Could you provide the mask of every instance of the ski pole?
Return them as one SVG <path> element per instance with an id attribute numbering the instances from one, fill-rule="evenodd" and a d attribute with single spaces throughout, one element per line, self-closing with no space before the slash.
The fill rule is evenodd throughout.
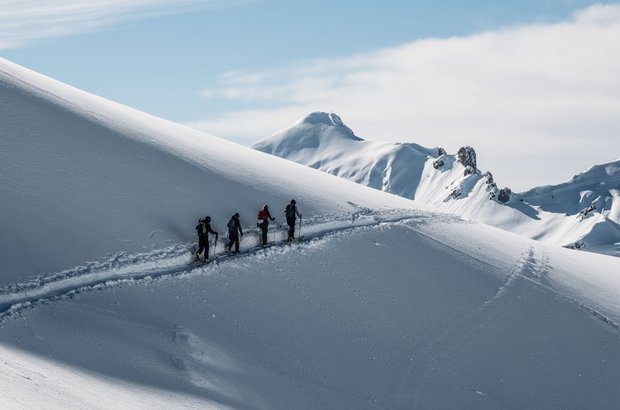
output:
<path id="1" fill-rule="evenodd" d="M 301 238 L 301 234 L 302 222 L 302 218 L 300 214 L 300 218 L 299 229 L 298 238 Z"/>

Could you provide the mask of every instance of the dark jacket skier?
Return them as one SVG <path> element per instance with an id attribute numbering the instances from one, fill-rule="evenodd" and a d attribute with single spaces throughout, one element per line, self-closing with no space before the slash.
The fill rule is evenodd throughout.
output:
<path id="1" fill-rule="evenodd" d="M 195 261 L 199 261 L 201 255 L 204 249 L 204 261 L 207 262 L 209 255 L 209 249 L 208 234 L 210 233 L 215 235 L 215 239 L 217 242 L 218 233 L 212 230 L 211 225 L 210 227 L 211 218 L 208 216 L 203 219 L 199 219 L 199 223 L 196 228 L 198 235 L 199 241 L 198 245 L 198 249 L 196 253 Z"/>
<path id="2" fill-rule="evenodd" d="M 261 236 L 261 245 L 267 245 L 267 234 L 268 230 L 269 220 L 273 221 L 275 220 L 270 213 L 267 205 L 263 205 L 265 206 L 259 211 L 257 219 L 257 225 L 261 230 L 262 235 Z"/>
<path id="3" fill-rule="evenodd" d="M 229 242 L 226 248 L 229 253 L 232 249 L 232 245 L 235 244 L 235 253 L 239 253 L 239 237 L 244 235 L 243 234 L 241 227 L 238 213 L 235 213 L 231 218 L 227 224 L 229 237 Z"/>
<path id="4" fill-rule="evenodd" d="M 288 227 L 289 227 L 288 232 L 288 241 L 292 241 L 295 237 L 294 232 L 295 234 L 295 227 L 296 217 L 302 218 L 302 215 L 298 211 L 296 206 L 296 202 L 293 198 L 286 206 L 285 211 L 285 215 Z"/>

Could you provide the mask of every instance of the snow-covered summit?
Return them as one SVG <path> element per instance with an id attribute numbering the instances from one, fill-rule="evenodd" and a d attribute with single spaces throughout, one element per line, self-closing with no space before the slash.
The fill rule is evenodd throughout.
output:
<path id="1" fill-rule="evenodd" d="M 285 157 L 289 155 L 294 151 L 306 149 L 315 149 L 329 143 L 335 143 L 345 141 L 361 141 L 361 139 L 355 135 L 351 129 L 344 124 L 339 116 L 323 112 L 314 112 L 295 123 L 292 127 L 279 132 L 268 138 L 264 139 L 255 145 L 257 149 L 262 150 L 269 149 L 282 155 L 277 156 Z"/>
<path id="2" fill-rule="evenodd" d="M 341 118 L 337 115 L 333 113 L 319 112 L 313 112 L 299 121 L 297 124 L 298 126 L 303 125 L 319 125 L 329 127 L 333 127 L 336 129 L 344 131 L 345 134 L 347 134 L 354 139 L 360 139 L 355 137 L 352 130 L 343 123 Z"/>
<path id="3" fill-rule="evenodd" d="M 408 198 L 413 198 L 424 164 L 429 157 L 436 157 L 443 151 L 438 148 L 429 149 L 413 143 L 390 143 L 364 140 L 357 136 L 335 113 L 314 112 L 287 128 L 257 142 L 252 147 L 260 151 L 284 158 L 384 191 Z M 407 164 L 406 170 L 399 164 Z"/>

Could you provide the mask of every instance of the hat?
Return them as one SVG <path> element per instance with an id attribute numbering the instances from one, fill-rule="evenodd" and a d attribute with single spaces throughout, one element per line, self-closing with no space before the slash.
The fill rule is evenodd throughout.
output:
<path id="1" fill-rule="evenodd" d="M 292 204 L 296 204 L 296 203 L 295 199 L 292 199 L 290 203 Z"/>

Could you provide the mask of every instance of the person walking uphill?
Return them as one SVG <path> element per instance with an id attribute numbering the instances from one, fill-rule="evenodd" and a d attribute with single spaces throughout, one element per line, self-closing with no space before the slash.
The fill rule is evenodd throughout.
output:
<path id="1" fill-rule="evenodd" d="M 218 233 L 212 230 L 211 225 L 210 227 L 211 218 L 208 216 L 203 219 L 199 219 L 199 223 L 196 228 L 198 234 L 199 242 L 199 246 L 197 251 L 195 255 L 195 261 L 200 261 L 200 254 L 204 251 L 204 259 L 205 263 L 208 262 L 209 253 L 209 249 L 208 234 L 210 233 L 215 235 L 215 237 L 217 243 Z"/>
<path id="2" fill-rule="evenodd" d="M 257 225 L 261 230 L 262 234 L 261 239 L 261 245 L 263 246 L 267 245 L 267 234 L 268 230 L 269 220 L 273 221 L 275 220 L 270 213 L 267 205 L 264 205 L 263 209 L 259 211 L 257 219 Z"/>
<path id="3" fill-rule="evenodd" d="M 285 214 L 287 222 L 288 228 L 289 226 L 288 233 L 288 241 L 292 241 L 295 237 L 294 232 L 295 234 L 295 225 L 297 215 L 301 220 L 302 216 L 298 211 L 296 206 L 296 202 L 293 198 L 288 205 L 287 203 L 285 210 Z"/>
<path id="4" fill-rule="evenodd" d="M 231 218 L 227 224 L 229 236 L 229 242 L 226 248 L 227 252 L 231 252 L 233 243 L 235 246 L 235 253 L 239 253 L 239 237 L 244 235 L 243 234 L 240 223 L 239 217 L 239 213 L 235 213 Z"/>

